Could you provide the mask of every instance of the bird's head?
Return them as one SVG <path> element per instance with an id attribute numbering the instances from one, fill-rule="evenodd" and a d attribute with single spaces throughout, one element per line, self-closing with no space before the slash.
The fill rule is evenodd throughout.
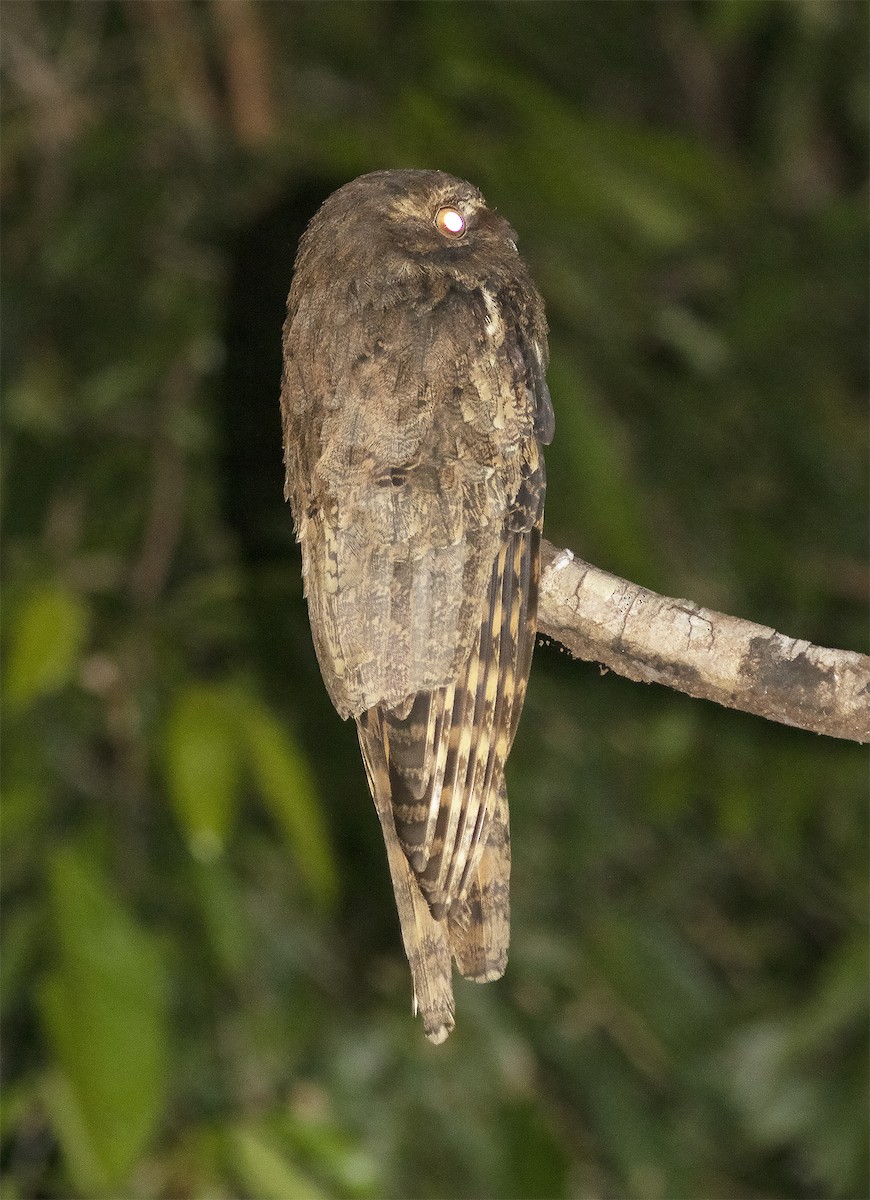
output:
<path id="1" fill-rule="evenodd" d="M 306 254 L 306 245 L 325 257 L 331 255 L 343 272 L 354 266 L 363 285 L 389 287 L 394 281 L 441 277 L 472 288 L 496 276 L 505 279 L 524 271 L 518 255 L 515 231 L 496 211 L 488 207 L 480 191 L 470 183 L 438 170 L 382 170 L 358 177 L 332 194 L 324 203 L 310 225 L 301 253 Z"/>

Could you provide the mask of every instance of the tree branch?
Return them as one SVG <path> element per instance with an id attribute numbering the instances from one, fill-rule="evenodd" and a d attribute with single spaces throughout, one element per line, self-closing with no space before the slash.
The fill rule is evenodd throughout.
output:
<path id="1" fill-rule="evenodd" d="M 860 742 L 870 741 L 870 657 L 855 652 L 819 647 L 781 635 L 772 629 L 707 609 L 685 600 L 664 597 L 594 567 L 545 541 L 542 547 L 542 571 L 538 631 L 564 645 L 574 657 L 600 663 L 631 680 L 661 683 L 684 693 L 810 731 Z"/>

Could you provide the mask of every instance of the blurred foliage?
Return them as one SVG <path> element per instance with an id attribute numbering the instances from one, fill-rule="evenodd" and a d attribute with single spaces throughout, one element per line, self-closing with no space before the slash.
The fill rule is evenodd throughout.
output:
<path id="1" fill-rule="evenodd" d="M 383 850 L 352 733 L 332 712 L 316 671 L 282 481 L 277 405 L 280 327 L 296 238 L 326 192 L 364 169 L 433 165 L 471 178 L 513 223 L 549 306 L 558 436 L 549 454 L 548 535 L 616 573 L 824 644 L 864 649 L 866 600 L 867 5 L 846 0 L 576 3 L 259 3 L 254 0 L 3 4 L 3 492 L 5 519 L 2 1197 L 277 1197 L 862 1197 L 867 1195 L 866 761 L 861 750 L 615 678 L 541 647 L 509 776 L 514 832 L 513 954 L 503 983 L 457 986 L 458 1028 L 443 1048 L 428 1046 L 415 1022 Z"/>

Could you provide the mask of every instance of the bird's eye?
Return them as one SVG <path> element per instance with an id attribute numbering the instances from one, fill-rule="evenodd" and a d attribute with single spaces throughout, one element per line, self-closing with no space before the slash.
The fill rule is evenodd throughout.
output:
<path id="1" fill-rule="evenodd" d="M 437 212 L 434 219 L 435 227 L 441 234 L 452 239 L 459 239 L 466 233 L 466 222 L 464 216 L 457 208 L 450 206 L 443 206 Z"/>

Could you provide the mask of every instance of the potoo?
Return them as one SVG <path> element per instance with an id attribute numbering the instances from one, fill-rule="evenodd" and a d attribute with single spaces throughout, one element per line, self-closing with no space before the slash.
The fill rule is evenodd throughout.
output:
<path id="1" fill-rule="evenodd" d="M 509 938 L 509 831 L 504 769 L 522 709 L 535 639 L 545 472 L 541 447 L 553 438 L 554 416 L 546 382 L 547 330 L 542 300 L 518 254 L 514 232 L 472 185 L 437 170 L 392 170 L 364 174 L 326 199 L 300 241 L 283 337 L 282 407 L 286 485 L 302 550 L 304 579 L 314 643 L 326 688 L 341 718 L 355 718 L 369 785 L 381 823 L 416 1003 L 429 1039 L 441 1043 L 454 1025 L 451 957 L 464 977 L 481 982 L 497 979 L 505 971 Z"/>

